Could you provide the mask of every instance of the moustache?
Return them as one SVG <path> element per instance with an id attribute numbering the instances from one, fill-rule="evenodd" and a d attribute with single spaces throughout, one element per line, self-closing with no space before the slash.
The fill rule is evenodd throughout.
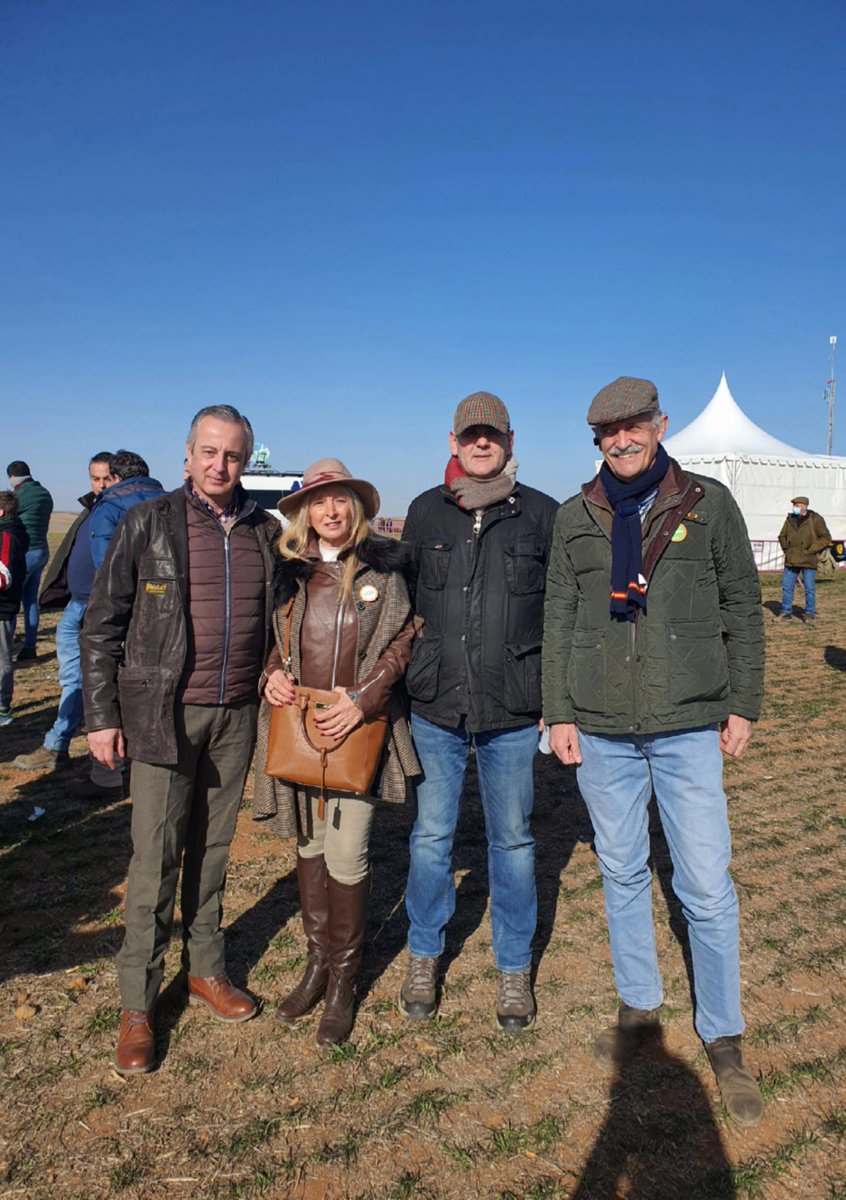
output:
<path id="1" fill-rule="evenodd" d="M 642 452 L 643 447 L 637 446 L 632 446 L 625 449 L 613 448 L 608 452 L 611 457 L 619 458 L 631 456 Z"/>

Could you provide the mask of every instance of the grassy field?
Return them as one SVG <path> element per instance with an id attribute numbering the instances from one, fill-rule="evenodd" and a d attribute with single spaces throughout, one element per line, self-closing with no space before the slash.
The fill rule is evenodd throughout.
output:
<path id="1" fill-rule="evenodd" d="M 749 754 L 726 769 L 742 920 L 741 950 L 749 1061 L 761 1079 L 768 1106 L 763 1126 L 743 1134 L 727 1120 L 692 1024 L 684 938 L 671 891 L 666 843 L 654 823 L 655 909 L 666 996 L 664 1041 L 612 1081 L 592 1064 L 590 1042 L 616 1011 L 599 880 L 588 821 L 571 771 L 538 755 L 536 818 L 541 919 L 536 942 L 538 1026 L 520 1040 L 496 1033 L 484 838 L 475 786 L 465 803 L 455 855 L 460 905 L 449 935 L 442 1006 L 437 1020 L 412 1026 L 400 1017 L 394 1003 L 404 970 L 405 917 L 402 901 L 411 813 L 390 808 L 380 811 L 374 834 L 374 887 L 356 1027 L 350 1044 L 324 1051 L 314 1043 L 314 1020 L 291 1032 L 274 1020 L 273 1009 L 304 963 L 292 847 L 257 831 L 244 808 L 232 854 L 226 909 L 231 974 L 263 1000 L 260 1016 L 244 1026 L 223 1027 L 204 1010 L 185 1007 L 176 949 L 157 1015 L 159 1070 L 125 1082 L 109 1067 L 120 1014 L 113 956 L 121 941 L 130 803 L 103 807 L 73 801 L 62 788 L 67 776 L 25 774 L 11 767 L 15 755 L 38 746 L 58 700 L 52 617 L 46 619 L 38 662 L 17 674 L 14 724 L 0 732 L 0 877 L 2 881 L 0 1020 L 3 1104 L 0 1197 L 177 1197 L 390 1200 L 480 1197 L 502 1200 L 673 1200 L 726 1197 L 846 1199 L 846 815 L 843 802 L 846 746 L 846 576 L 818 585 L 820 615 L 815 626 L 768 624 L 767 702 Z M 776 606 L 778 579 L 763 582 L 768 616 Z M 75 772 L 85 770 L 84 738 L 72 745 Z"/>

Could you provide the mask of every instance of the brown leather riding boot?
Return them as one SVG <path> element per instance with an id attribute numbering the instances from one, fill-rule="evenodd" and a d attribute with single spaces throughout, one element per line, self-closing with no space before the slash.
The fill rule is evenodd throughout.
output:
<path id="1" fill-rule="evenodd" d="M 364 879 L 353 885 L 342 884 L 327 874 L 327 886 L 329 917 L 329 979 L 327 984 L 325 1005 L 317 1033 L 317 1042 L 323 1046 L 344 1042 L 352 1030 L 354 1020 L 355 978 L 361 959 L 367 903 L 370 889 L 369 873 Z"/>
<path id="2" fill-rule="evenodd" d="M 307 942 L 307 963 L 304 974 L 296 986 L 281 1002 L 276 1012 L 278 1019 L 288 1025 L 292 1025 L 309 1012 L 325 993 L 329 975 L 327 872 L 323 855 L 307 858 L 297 855 L 297 871 L 303 926 Z"/>

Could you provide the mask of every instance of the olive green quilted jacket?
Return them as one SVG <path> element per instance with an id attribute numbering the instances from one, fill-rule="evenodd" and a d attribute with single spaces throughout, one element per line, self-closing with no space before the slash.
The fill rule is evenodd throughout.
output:
<path id="1" fill-rule="evenodd" d="M 723 721 L 730 713 L 757 720 L 763 692 L 764 638 L 759 582 L 743 517 L 727 488 L 716 480 L 686 473 L 673 459 L 644 522 L 644 574 L 648 582 L 647 607 L 633 623 L 610 616 L 611 510 L 598 477 L 560 507 L 556 520 L 546 586 L 542 674 L 545 723 L 575 722 L 584 732 L 606 734 L 647 734 L 702 727 Z"/>

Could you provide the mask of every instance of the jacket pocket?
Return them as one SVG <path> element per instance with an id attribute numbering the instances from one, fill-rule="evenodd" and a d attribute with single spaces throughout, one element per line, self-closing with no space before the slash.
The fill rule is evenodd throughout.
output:
<path id="1" fill-rule="evenodd" d="M 730 686 L 727 655 L 720 631 L 713 621 L 675 622 L 668 627 L 668 644 L 669 697 L 672 704 L 681 704 L 699 701 L 717 701 L 728 697 Z"/>
<path id="2" fill-rule="evenodd" d="M 434 700 L 438 693 L 438 686 L 442 643 L 440 637 L 425 637 L 415 641 L 406 678 L 406 689 L 411 699 L 426 703 Z"/>
<path id="3" fill-rule="evenodd" d="M 504 547 L 507 579 L 509 590 L 514 594 L 536 593 L 544 590 L 545 582 L 545 542 L 538 534 L 515 539 Z"/>
<path id="4" fill-rule="evenodd" d="M 505 644 L 504 651 L 503 702 L 506 709 L 513 714 L 540 714 L 542 709 L 541 690 L 541 643 L 518 643 L 514 642 Z"/>
<path id="5" fill-rule="evenodd" d="M 155 667 L 133 667 L 121 666 L 118 672 L 118 688 L 122 727 L 126 736 L 128 757 L 137 757 L 144 761 L 170 762 L 175 759 L 176 745 L 173 715 L 173 700 L 177 678 L 175 674 Z"/>
<path id="6" fill-rule="evenodd" d="M 420 548 L 419 571 L 418 582 L 426 588 L 436 590 L 443 589 L 447 579 L 452 541 L 440 540 L 423 543 Z"/>
<path id="7" fill-rule="evenodd" d="M 604 654 L 605 630 L 577 630 L 573 634 L 567 672 L 568 690 L 576 712 L 605 713 L 607 708 L 606 699 L 607 690 L 605 673 Z"/>

